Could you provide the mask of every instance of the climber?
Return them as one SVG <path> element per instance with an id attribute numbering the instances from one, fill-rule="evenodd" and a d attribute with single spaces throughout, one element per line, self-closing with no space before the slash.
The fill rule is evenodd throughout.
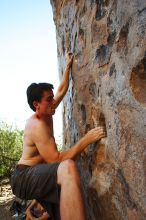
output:
<path id="1" fill-rule="evenodd" d="M 57 107 L 67 92 L 69 85 L 70 70 L 73 62 L 73 54 L 68 54 L 67 65 L 55 97 L 53 91 L 53 85 L 48 83 L 32 83 L 27 89 L 27 98 L 29 106 L 35 112 L 28 120 L 24 132 L 23 153 L 14 171 L 11 176 L 11 184 L 13 192 L 18 198 L 29 200 L 36 199 L 45 209 L 50 216 L 51 220 L 73 220 L 85 220 L 85 212 L 81 189 L 80 177 L 74 161 L 77 155 L 78 155 L 90 144 L 104 137 L 105 133 L 103 127 L 98 127 L 91 130 L 87 133 L 73 146 L 69 149 L 61 152 L 58 151 L 56 145 L 53 132 L 53 116 Z"/>

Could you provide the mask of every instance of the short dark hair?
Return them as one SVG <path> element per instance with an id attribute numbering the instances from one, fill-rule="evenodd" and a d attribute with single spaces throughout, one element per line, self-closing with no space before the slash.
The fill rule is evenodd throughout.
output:
<path id="1" fill-rule="evenodd" d="M 54 86 L 52 84 L 48 83 L 33 83 L 29 85 L 26 92 L 27 94 L 27 100 L 30 107 L 33 111 L 37 111 L 36 110 L 33 104 L 34 101 L 39 101 L 37 102 L 41 101 L 41 99 L 43 95 L 44 91 L 46 91 L 54 89 Z"/>

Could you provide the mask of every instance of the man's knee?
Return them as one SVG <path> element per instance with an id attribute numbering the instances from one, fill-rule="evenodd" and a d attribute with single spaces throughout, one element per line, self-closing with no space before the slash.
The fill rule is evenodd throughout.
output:
<path id="1" fill-rule="evenodd" d="M 57 174 L 58 178 L 58 184 L 61 184 L 66 180 L 72 179 L 72 181 L 80 182 L 80 178 L 78 170 L 76 165 L 74 161 L 69 159 L 67 160 L 66 160 L 60 163 L 60 164 L 58 168 Z"/>
<path id="2" fill-rule="evenodd" d="M 77 171 L 77 169 L 76 165 L 74 161 L 70 159 L 66 160 L 60 163 L 59 167 L 58 168 L 58 175 L 61 175 L 59 174 L 63 175 L 67 175 L 72 174 Z"/>

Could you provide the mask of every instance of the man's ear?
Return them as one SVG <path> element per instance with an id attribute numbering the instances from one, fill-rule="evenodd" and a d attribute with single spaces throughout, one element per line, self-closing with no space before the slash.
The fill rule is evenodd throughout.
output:
<path id="1" fill-rule="evenodd" d="M 39 105 L 37 101 L 33 101 L 33 105 L 37 111 Z"/>

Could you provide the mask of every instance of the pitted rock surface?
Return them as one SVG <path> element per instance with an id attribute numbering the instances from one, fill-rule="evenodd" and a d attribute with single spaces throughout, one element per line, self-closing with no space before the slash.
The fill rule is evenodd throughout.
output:
<path id="1" fill-rule="evenodd" d="M 71 73 L 69 90 L 64 100 L 63 114 L 64 116 L 64 145 L 67 149 L 77 141 L 90 129 L 96 126 L 101 125 L 106 127 L 107 137 L 99 142 L 88 147 L 81 155 L 78 162 L 81 172 L 87 211 L 88 220 L 142 220 L 146 219 L 146 1 L 144 0 L 74 0 L 51 0 L 55 21 L 58 50 L 59 72 L 61 77 L 65 66 L 65 57 L 68 52 L 72 51 L 75 55 Z"/>

